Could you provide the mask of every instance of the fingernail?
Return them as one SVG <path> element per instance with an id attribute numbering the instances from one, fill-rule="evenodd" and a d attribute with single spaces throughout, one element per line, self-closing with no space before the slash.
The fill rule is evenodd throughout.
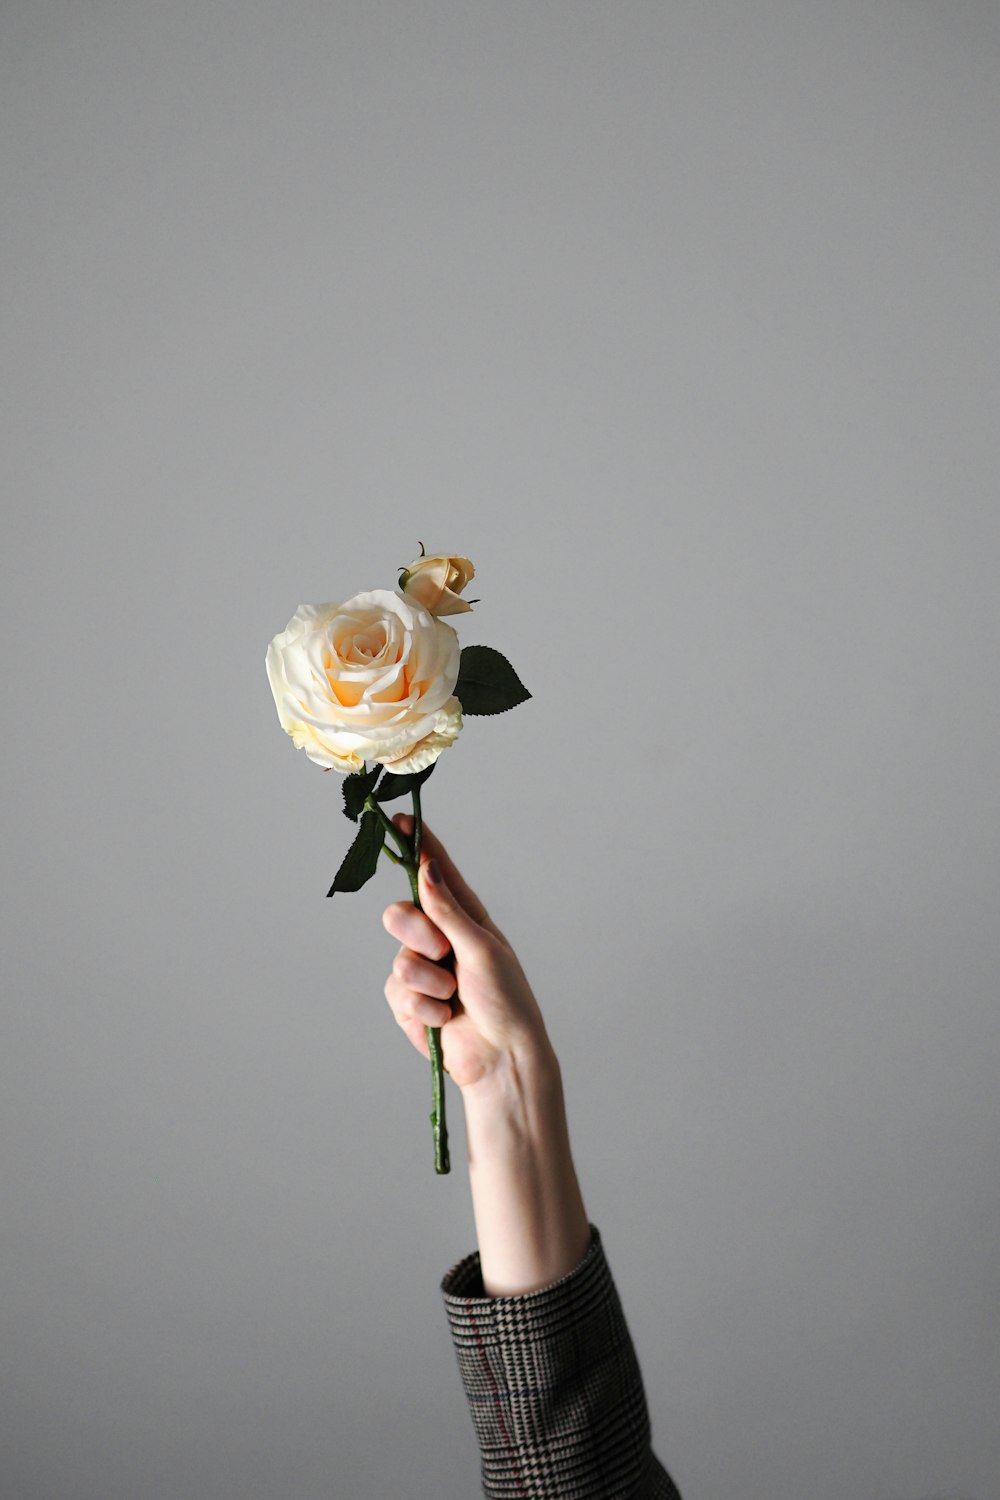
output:
<path id="1" fill-rule="evenodd" d="M 426 863 L 426 875 L 428 883 L 432 885 L 439 885 L 443 882 L 440 868 L 436 859 L 432 858 Z"/>

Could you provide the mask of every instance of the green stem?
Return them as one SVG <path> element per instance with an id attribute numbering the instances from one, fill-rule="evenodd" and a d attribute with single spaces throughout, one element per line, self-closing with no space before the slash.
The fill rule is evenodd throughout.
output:
<path id="1" fill-rule="evenodd" d="M 406 860 L 405 865 L 406 871 L 409 879 L 413 901 L 417 908 L 423 910 L 420 900 L 417 867 L 411 860 Z"/>
<path id="2" fill-rule="evenodd" d="M 426 1032 L 432 1072 L 432 1110 L 429 1117 L 432 1127 L 435 1173 L 442 1175 L 450 1173 L 450 1158 L 447 1132 L 443 1056 L 441 1041 L 441 1029 L 428 1026 Z M 391 823 L 392 830 L 405 846 L 407 857 L 402 860 L 409 879 L 413 902 L 421 910 L 418 875 L 422 822 L 418 787 L 411 790 L 414 809 L 414 830 L 412 843 Z M 442 966 L 451 968 L 453 961 L 450 952 L 442 962 Z"/>
<path id="3" fill-rule="evenodd" d="M 420 858 L 423 832 L 420 792 L 419 784 L 411 788 L 414 822 L 413 842 L 414 862 L 419 871 Z"/>
<path id="4" fill-rule="evenodd" d="M 397 862 L 408 866 L 412 859 L 412 852 L 409 842 L 404 835 L 388 817 L 381 805 L 375 800 L 374 795 L 369 795 L 366 799 L 364 806 L 366 810 L 374 811 L 378 817 L 384 829 L 395 841 L 399 850 L 399 858 L 394 857 L 386 845 L 382 845 L 385 852 Z"/>
<path id="5" fill-rule="evenodd" d="M 372 793 L 366 798 L 364 807 L 377 815 L 385 834 L 392 838 L 399 851 L 398 855 L 383 841 L 382 850 L 394 863 L 405 868 L 409 881 L 414 904 L 421 910 L 418 876 L 422 835 L 422 819 L 418 786 L 412 789 L 414 815 L 413 842 L 392 822 Z M 432 1111 L 430 1117 L 433 1135 L 435 1172 L 441 1175 L 451 1172 L 446 1121 L 443 1058 L 440 1028 L 427 1027 L 426 1031 L 432 1071 Z M 443 966 L 453 969 L 453 956 L 450 952 L 441 962 Z"/>
<path id="6" fill-rule="evenodd" d="M 432 1069 L 432 1111 L 429 1117 L 431 1122 L 434 1148 L 435 1172 L 440 1175 L 448 1174 L 450 1170 L 450 1160 L 446 1120 L 443 1058 L 440 1029 L 427 1026 L 426 1031 Z"/>

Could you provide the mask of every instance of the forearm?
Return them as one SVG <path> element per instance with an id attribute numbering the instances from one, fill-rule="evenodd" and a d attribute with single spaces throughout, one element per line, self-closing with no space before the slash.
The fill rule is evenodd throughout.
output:
<path id="1" fill-rule="evenodd" d="M 571 1155 L 560 1068 L 552 1048 L 546 1044 L 509 1060 L 498 1073 L 463 1091 L 472 1199 L 485 1295 L 493 1297 L 517 1295 L 544 1287 L 578 1267 L 590 1244 L 590 1228 Z"/>

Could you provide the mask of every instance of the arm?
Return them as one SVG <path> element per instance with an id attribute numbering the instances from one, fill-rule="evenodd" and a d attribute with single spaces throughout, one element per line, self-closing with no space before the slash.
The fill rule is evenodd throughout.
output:
<path id="1" fill-rule="evenodd" d="M 571 1154 L 559 1064 L 550 1046 L 540 1046 L 537 1050 L 509 1057 L 497 1074 L 463 1090 L 471 1191 L 485 1295 L 496 1297 L 528 1293 L 556 1281 L 582 1263 L 590 1244 L 590 1229 Z"/>
<path id="2" fill-rule="evenodd" d="M 487 1496 L 523 1493 L 528 1473 L 568 1497 L 627 1497 L 631 1500 L 679 1500 L 677 1489 L 652 1452 L 641 1374 L 598 1232 L 588 1221 L 571 1154 L 560 1069 L 536 1000 L 513 949 L 425 823 L 419 880 L 422 912 L 411 902 L 397 902 L 385 910 L 382 923 L 401 943 L 384 991 L 395 1016 L 415 1048 L 428 1057 L 425 1026 L 440 1026 L 445 1067 L 462 1092 L 478 1253 L 455 1266 L 442 1283 L 449 1323 L 482 1455 L 483 1488 Z M 409 834 L 413 820 L 399 814 L 394 821 Z"/>
<path id="3" fill-rule="evenodd" d="M 486 1294 L 521 1294 L 547 1284 L 580 1264 L 590 1243 L 589 1225 L 571 1157 L 559 1066 L 537 1003 L 515 953 L 433 834 L 424 824 L 420 873 L 421 913 L 412 902 L 397 902 L 384 911 L 384 926 L 403 942 L 384 990 L 397 1018 L 416 1048 L 428 1056 L 424 1026 L 441 1026 L 444 1065 L 462 1092 L 466 1118 L 471 1193 Z M 399 814 L 394 821 L 409 834 L 412 818 Z M 443 878 L 436 884 L 430 876 L 435 867 Z M 441 966 L 453 954 L 453 965 Z"/>

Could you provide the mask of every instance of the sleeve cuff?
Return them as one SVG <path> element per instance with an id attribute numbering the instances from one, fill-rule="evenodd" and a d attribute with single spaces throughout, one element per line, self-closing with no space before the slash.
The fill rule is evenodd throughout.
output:
<path id="1" fill-rule="evenodd" d="M 477 1309 L 477 1314 L 485 1312 L 488 1305 L 496 1302 L 511 1303 L 523 1303 L 531 1299 L 547 1299 L 555 1290 L 583 1272 L 599 1257 L 603 1260 L 603 1252 L 599 1230 L 591 1223 L 591 1239 L 587 1254 L 579 1265 L 562 1277 L 544 1287 L 529 1292 L 506 1297 L 489 1297 L 484 1292 L 479 1251 L 473 1252 L 454 1265 L 443 1278 L 440 1285 L 450 1317 L 454 1304 L 465 1304 L 470 1300 L 487 1305 L 481 1310 Z"/>
<path id="2" fill-rule="evenodd" d="M 543 1493 L 530 1487 L 541 1474 L 549 1486 L 544 1493 L 584 1497 L 674 1495 L 674 1490 L 648 1489 L 656 1462 L 650 1450 L 650 1426 L 639 1366 L 597 1227 L 591 1224 L 591 1246 L 579 1266 L 550 1285 L 521 1295 L 484 1297 L 478 1253 L 471 1254 L 450 1269 L 441 1284 L 452 1339 L 481 1454 L 483 1487 L 487 1496 Z"/>

